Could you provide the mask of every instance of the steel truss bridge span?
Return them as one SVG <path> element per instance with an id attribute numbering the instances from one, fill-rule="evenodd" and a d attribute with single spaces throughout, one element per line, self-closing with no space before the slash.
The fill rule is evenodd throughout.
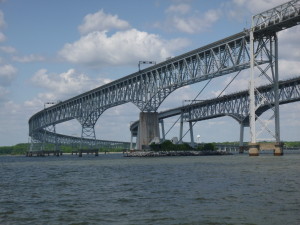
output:
<path id="1" fill-rule="evenodd" d="M 250 68 L 250 29 L 249 29 L 205 46 L 181 55 L 132 74 L 100 87 L 67 100 L 38 112 L 29 119 L 29 136 L 35 141 L 45 142 L 50 131 L 54 131 L 53 127 L 59 123 L 74 119 L 78 120 L 82 127 L 82 139 L 87 138 L 96 139 L 94 127 L 98 119 L 106 109 L 126 103 L 131 102 L 137 106 L 141 111 L 148 112 L 156 112 L 159 106 L 169 94 L 180 87 L 214 78 L 245 69 Z M 300 0 L 294 0 L 264 12 L 253 17 L 255 22 L 254 31 L 254 42 L 255 62 L 256 66 L 264 64 L 272 64 L 272 50 L 277 39 L 276 32 L 297 25 L 300 21 Z"/>
<path id="2" fill-rule="evenodd" d="M 244 126 L 249 126 L 249 94 L 248 90 L 239 92 L 212 99 L 206 100 L 199 103 L 195 103 L 188 105 L 160 112 L 159 113 L 159 120 L 161 121 L 164 119 L 169 118 L 175 116 L 181 115 L 183 121 L 188 122 L 192 122 L 206 120 L 225 116 L 229 116 L 233 118 L 239 122 L 244 124 Z M 285 104 L 300 101 L 300 75 L 299 77 L 284 81 L 280 81 L 279 86 L 279 100 L 280 104 Z M 260 105 L 256 112 L 257 115 L 261 115 L 266 111 L 274 107 L 274 101 L 275 103 L 273 87 L 272 85 L 264 85 L 266 86 L 257 87 L 261 95 L 256 96 L 256 101 L 261 101 L 259 100 L 264 99 L 265 104 Z M 138 120 L 131 125 L 130 129 L 133 135 L 136 136 L 138 127 Z"/>

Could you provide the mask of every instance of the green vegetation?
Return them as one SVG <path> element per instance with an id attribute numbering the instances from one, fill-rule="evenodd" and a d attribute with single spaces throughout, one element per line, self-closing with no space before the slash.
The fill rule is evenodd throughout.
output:
<path id="1" fill-rule="evenodd" d="M 203 145 L 199 145 L 198 147 L 194 149 L 186 143 L 180 144 L 173 144 L 171 141 L 167 140 L 160 144 L 156 144 L 152 143 L 149 148 L 153 151 L 191 151 L 189 150 L 198 151 L 212 151 L 216 150 L 216 144 L 230 144 L 228 145 L 234 144 L 238 144 L 237 142 L 233 142 L 213 143 L 207 143 Z M 29 150 L 30 144 L 26 143 L 22 143 L 12 146 L 4 146 L 0 147 L 0 155 L 25 155 L 25 153 Z M 64 146 L 60 146 L 60 150 L 61 149 L 63 153 L 70 153 L 73 151 L 78 149 L 78 147 L 77 147 L 65 145 Z M 300 141 L 294 141 L 292 142 L 284 142 L 284 146 L 288 148 L 289 147 L 295 148 L 296 147 L 300 148 Z M 99 152 L 123 152 L 122 148 L 109 149 L 111 148 L 101 148 L 100 147 Z M 53 144 L 49 144 L 45 146 L 46 151 L 47 150 L 55 149 L 55 146 Z"/>
<path id="2" fill-rule="evenodd" d="M 296 147 L 300 147 L 300 142 L 299 142 L 293 141 L 295 142 L 284 142 L 284 146 L 286 147 L 290 147 L 295 148 Z"/>
<path id="3" fill-rule="evenodd" d="M 204 151 L 212 151 L 216 150 L 216 148 L 215 143 L 207 143 L 202 146 L 198 146 L 197 150 Z"/>
<path id="4" fill-rule="evenodd" d="M 189 144 L 185 143 L 179 144 L 174 144 L 169 140 L 167 140 L 160 144 L 156 144 L 152 143 L 149 148 L 153 151 L 191 151 L 189 150 L 198 151 L 212 151 L 216 149 L 215 144 L 211 143 L 208 143 L 203 146 L 199 146 L 196 148 L 192 148 Z"/>
<path id="5" fill-rule="evenodd" d="M 26 143 L 22 143 L 12 146 L 1 146 L 0 149 L 0 155 L 25 155 L 28 150 L 29 150 L 30 144 Z M 64 153 L 70 153 L 73 151 L 79 150 L 78 149 L 78 148 L 73 146 L 63 145 L 64 146 L 60 146 L 60 150 Z M 124 150 L 121 148 L 117 148 L 113 149 L 107 148 L 101 148 L 100 147 L 99 152 L 121 152 Z M 46 146 L 45 144 L 45 150 L 51 150 L 55 149 L 55 145 L 51 144 L 47 144 Z"/>
<path id="6" fill-rule="evenodd" d="M 13 146 L 6 146 L 0 147 L 0 155 L 22 155 L 22 154 L 24 155 L 29 148 L 29 144 L 25 143 L 20 143 L 22 144 L 18 144 Z"/>

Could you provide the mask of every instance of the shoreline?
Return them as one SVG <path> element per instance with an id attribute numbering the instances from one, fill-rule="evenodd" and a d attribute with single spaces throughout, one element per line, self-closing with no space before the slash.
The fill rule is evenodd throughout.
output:
<path id="1" fill-rule="evenodd" d="M 126 152 L 124 153 L 124 157 L 157 157 L 176 156 L 215 156 L 220 155 L 218 156 L 225 155 L 233 155 L 233 154 L 229 152 L 211 151 L 161 151 L 157 152 L 151 151 L 135 151 L 133 152 Z"/>

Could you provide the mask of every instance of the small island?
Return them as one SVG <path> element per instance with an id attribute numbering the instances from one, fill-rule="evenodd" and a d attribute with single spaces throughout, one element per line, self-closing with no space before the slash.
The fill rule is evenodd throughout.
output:
<path id="1" fill-rule="evenodd" d="M 177 144 L 173 144 L 170 140 L 167 140 L 160 144 L 151 143 L 148 149 L 144 150 L 133 150 L 124 153 L 125 158 L 126 157 L 153 157 L 174 156 L 198 156 L 219 155 L 232 155 L 232 153 L 224 151 L 217 151 L 217 149 L 214 143 L 207 143 L 203 145 L 199 145 L 195 148 L 191 147 L 188 143 Z"/>

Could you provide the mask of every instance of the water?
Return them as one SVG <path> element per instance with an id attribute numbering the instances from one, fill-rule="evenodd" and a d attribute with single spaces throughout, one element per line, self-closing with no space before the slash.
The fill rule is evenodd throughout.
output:
<path id="1" fill-rule="evenodd" d="M 77 156 L 47 157 L 42 158 L 18 156 L 0 156 L 0 225 L 16 224 L 126 224 L 221 224 L 300 224 L 300 180 L 299 176 L 300 168 L 300 154 L 287 154 L 281 157 L 275 157 L 271 155 L 261 155 L 257 157 L 250 157 L 246 155 L 185 157 L 137 158 L 123 158 L 121 154 L 108 154 L 97 157 L 84 155 L 81 159 Z"/>

